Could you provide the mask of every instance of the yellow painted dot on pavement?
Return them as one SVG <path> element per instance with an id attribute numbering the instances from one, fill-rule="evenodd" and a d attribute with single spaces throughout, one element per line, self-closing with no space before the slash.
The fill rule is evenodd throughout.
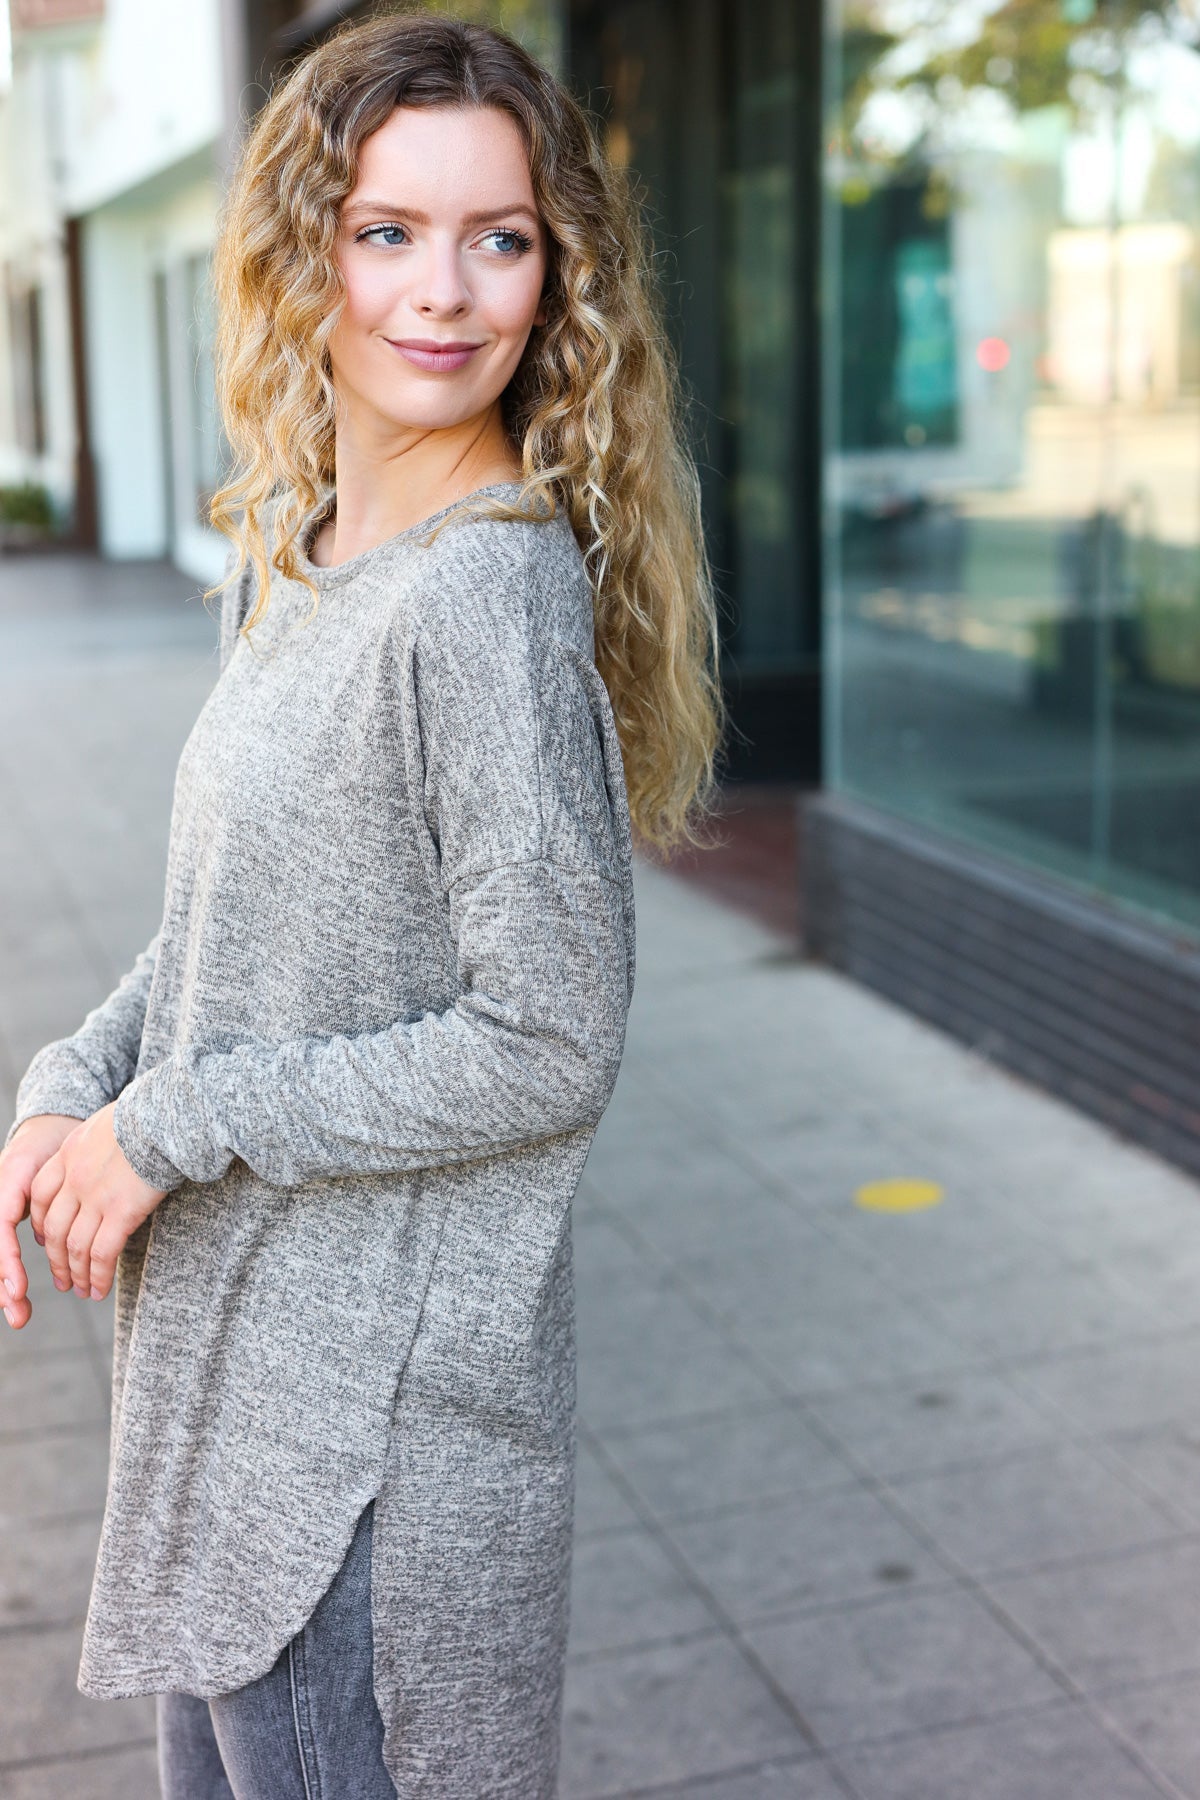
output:
<path id="1" fill-rule="evenodd" d="M 855 1203 L 864 1209 L 881 1212 L 899 1213 L 925 1209 L 941 1203 L 944 1191 L 938 1183 L 925 1180 L 894 1178 L 867 1183 L 859 1187 L 854 1194 Z"/>

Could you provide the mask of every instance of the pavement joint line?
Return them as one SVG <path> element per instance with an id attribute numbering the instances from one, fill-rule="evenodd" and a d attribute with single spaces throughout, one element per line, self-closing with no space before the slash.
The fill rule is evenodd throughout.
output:
<path id="1" fill-rule="evenodd" d="M 1110 1743 L 1127 1757 L 1166 1800 L 1195 1800 L 1194 1790 L 1182 1790 L 1160 1769 L 1143 1755 L 1137 1745 L 1119 1728 L 1114 1732 L 1107 1719 L 1099 1717 L 1097 1708 L 1089 1704 L 1087 1694 L 1077 1698 L 1066 1696 L 1024 1710 L 1026 1717 L 1044 1713 L 1076 1711 L 1087 1715 Z M 953 1722 L 927 1727 L 910 1735 L 923 1741 L 979 1728 L 980 1724 L 1003 1723 L 1005 1719 L 997 1715 L 992 1719 Z M 883 1748 L 895 1740 L 876 1739 L 868 1743 L 838 1745 L 832 1754 L 847 1755 L 860 1748 Z M 879 1800 L 877 1794 L 869 1800 Z"/>
<path id="2" fill-rule="evenodd" d="M 746 1640 L 738 1624 L 664 1528 L 599 1440 L 594 1438 L 581 1420 L 580 1431 L 590 1450 L 680 1577 L 704 1604 L 723 1634 L 774 1699 L 810 1750 L 820 1751 L 820 1742 L 811 1724 L 769 1667 Z"/>
<path id="3" fill-rule="evenodd" d="M 11 1623 L 0 1621 L 0 1645 L 8 1644 L 20 1638 L 24 1633 L 39 1630 L 64 1630 L 81 1631 L 85 1623 L 86 1603 L 85 1610 L 74 1614 L 61 1614 Z"/>
<path id="4" fill-rule="evenodd" d="M 71 1751 L 64 1751 L 49 1757 L 24 1758 L 0 1761 L 0 1775 L 19 1774 L 69 1764 L 97 1762 L 140 1749 L 156 1749 L 157 1736 L 137 1736 L 112 1744 Z"/>
<path id="5" fill-rule="evenodd" d="M 627 1641 L 569 1650 L 567 1660 L 574 1667 L 585 1667 L 618 1661 L 640 1652 L 681 1647 L 715 1641 L 724 1642 L 728 1635 L 723 1626 L 718 1623 L 712 1623 L 705 1626 L 681 1631 L 660 1633 Z M 645 1530 L 639 1526 L 634 1529 Z"/>
<path id="6" fill-rule="evenodd" d="M 731 1780 L 772 1772 L 778 1769 L 803 1771 L 820 1765 L 824 1767 L 849 1800 L 865 1800 L 859 1789 L 850 1784 L 824 1752 L 808 1752 L 792 1758 L 773 1758 L 767 1761 L 735 1765 L 726 1770 L 669 1783 L 571 1795 L 568 1800 L 671 1800 L 675 1797 L 700 1800 L 707 1789 L 722 1787 Z"/>
<path id="7" fill-rule="evenodd" d="M 1152 1691 L 1161 1687 L 1182 1686 L 1200 1682 L 1200 1661 L 1183 1669 L 1152 1675 L 1142 1675 L 1128 1678 L 1105 1681 L 1093 1685 L 1090 1690 L 1097 1699 L 1101 1700 L 1135 1694 L 1144 1690 Z"/>

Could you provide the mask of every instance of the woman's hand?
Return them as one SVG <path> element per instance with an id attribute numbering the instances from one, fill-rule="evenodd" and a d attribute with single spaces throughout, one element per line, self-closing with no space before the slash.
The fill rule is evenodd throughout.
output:
<path id="1" fill-rule="evenodd" d="M 32 1315 L 32 1304 L 28 1298 L 28 1282 L 16 1229 L 29 1211 L 31 1186 L 37 1173 L 70 1135 L 80 1128 L 81 1121 L 72 1115 L 45 1114 L 28 1117 L 15 1131 L 8 1146 L 0 1154 L 0 1281 L 4 1285 L 0 1298 L 8 1325 L 21 1330 Z"/>
<path id="2" fill-rule="evenodd" d="M 96 1112 L 65 1141 L 35 1174 L 30 1191 L 30 1216 L 35 1235 L 44 1243 L 56 1285 L 62 1292 L 73 1286 L 81 1296 L 102 1300 L 111 1288 L 118 1256 L 126 1241 L 166 1195 L 148 1184 L 131 1168 L 112 1131 L 113 1101 Z"/>

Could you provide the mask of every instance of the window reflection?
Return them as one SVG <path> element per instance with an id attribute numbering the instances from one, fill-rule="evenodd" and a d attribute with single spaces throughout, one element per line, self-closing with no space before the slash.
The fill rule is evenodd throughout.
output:
<path id="1" fill-rule="evenodd" d="M 834 779 L 866 797 L 1200 929 L 1200 319 L 1200 29 L 1180 8 L 1097 5 L 1088 0 L 1014 0 L 1009 4 L 882 0 L 832 8 L 825 162 L 828 318 L 835 354 L 829 406 L 831 733 L 826 759 Z"/>

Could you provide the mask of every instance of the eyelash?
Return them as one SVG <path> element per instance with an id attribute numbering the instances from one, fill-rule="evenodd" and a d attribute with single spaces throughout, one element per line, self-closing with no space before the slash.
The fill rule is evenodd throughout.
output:
<path id="1" fill-rule="evenodd" d="M 514 260 L 519 256 L 532 250 L 534 246 L 533 238 L 516 228 L 495 228 L 485 235 L 509 237 L 515 241 L 517 250 L 501 253 Z M 387 223 L 364 228 L 355 234 L 354 242 L 358 243 L 370 239 L 383 232 L 407 231 L 407 227 L 394 223 Z M 388 245 L 384 248 L 396 248 L 400 246 Z"/>

